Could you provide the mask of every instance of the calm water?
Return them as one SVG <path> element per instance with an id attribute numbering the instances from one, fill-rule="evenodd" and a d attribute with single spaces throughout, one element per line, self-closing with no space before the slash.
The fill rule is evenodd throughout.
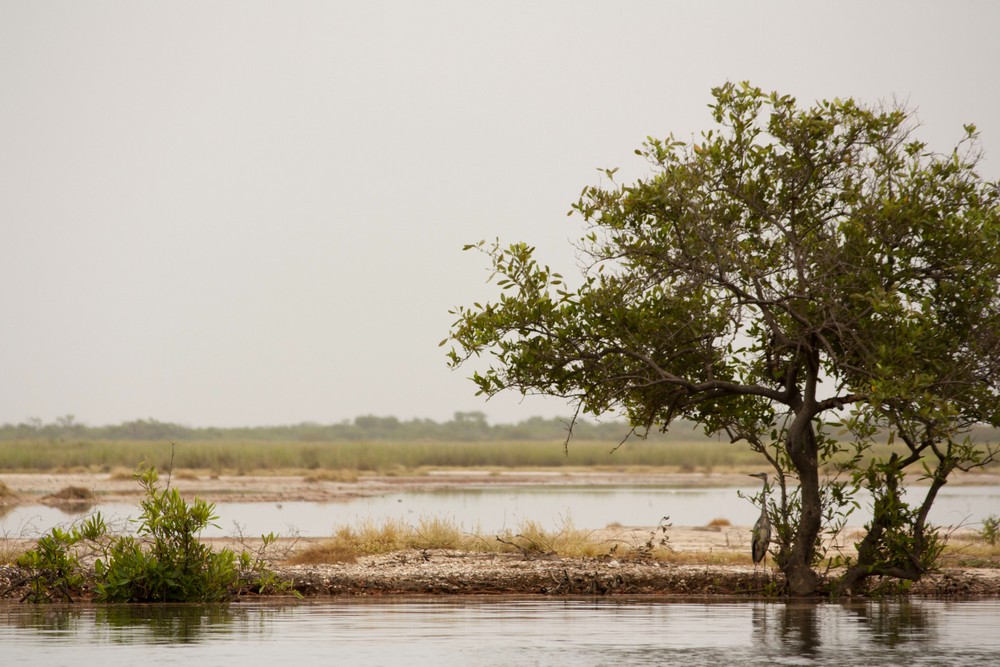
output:
<path id="1" fill-rule="evenodd" d="M 547 530 L 561 527 L 568 518 L 577 528 L 594 529 L 617 523 L 628 526 L 655 526 L 665 514 L 677 526 L 702 526 L 717 518 L 727 518 L 733 525 L 752 525 L 759 512 L 749 500 L 738 498 L 737 488 L 682 489 L 656 487 L 550 486 L 491 487 L 427 492 L 404 492 L 334 503 L 291 502 L 279 503 L 218 503 L 218 527 L 204 532 L 209 537 L 233 535 L 237 524 L 247 536 L 271 532 L 316 537 L 330 536 L 336 526 L 367 519 L 400 518 L 412 523 L 423 516 L 450 518 L 471 531 L 494 532 L 519 528 L 525 520 L 534 520 Z M 931 521 L 939 525 L 978 525 L 987 516 L 1000 513 L 1000 486 L 958 486 L 942 489 L 931 512 Z M 136 516 L 135 504 L 108 504 L 70 512 L 39 505 L 17 506 L 0 519 L 0 534 L 34 536 L 48 531 L 52 526 L 66 524 L 96 509 L 126 525 L 128 516 Z M 862 526 L 869 516 L 863 509 L 850 516 L 850 525 Z M 756 493 L 759 486 L 742 487 L 744 493 Z"/>
<path id="2" fill-rule="evenodd" d="M 3 665 L 70 665 L 74 667 L 158 664 L 237 666 L 264 664 L 445 665 L 598 665 L 673 664 L 696 665 L 986 665 L 1000 662 L 1000 601 L 946 602 L 926 600 L 835 604 L 752 602 L 684 602 L 642 599 L 629 601 L 589 600 L 502 600 L 473 598 L 388 602 L 351 601 L 270 605 L 87 606 L 83 607 L 0 605 L 0 659 Z"/>

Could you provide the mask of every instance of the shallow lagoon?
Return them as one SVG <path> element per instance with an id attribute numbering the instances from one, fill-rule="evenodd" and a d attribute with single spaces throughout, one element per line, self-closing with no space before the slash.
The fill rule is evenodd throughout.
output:
<path id="1" fill-rule="evenodd" d="M 330 503 L 300 502 L 266 503 L 219 503 L 217 527 L 205 530 L 205 537 L 223 537 L 233 535 L 238 525 L 244 535 L 253 536 L 270 532 L 315 537 L 330 536 L 337 525 L 355 525 L 365 519 L 399 518 L 413 523 L 424 515 L 452 519 L 470 531 L 493 533 L 516 529 L 530 519 L 546 529 L 557 529 L 570 519 L 578 528 L 595 529 L 615 523 L 627 526 L 656 526 L 665 515 L 676 526 L 702 526 L 717 518 L 726 518 L 735 526 L 749 526 L 759 514 L 752 502 L 736 495 L 741 490 L 746 494 L 756 493 L 760 487 L 683 489 L 663 487 L 540 486 L 490 486 L 434 491 L 407 491 Z M 127 518 L 138 515 L 135 504 L 113 503 L 69 512 L 41 505 L 16 506 L 0 520 L 0 534 L 35 537 L 53 526 L 67 524 L 95 510 L 127 527 Z M 1000 486 L 955 486 L 942 489 L 929 517 L 933 523 L 944 526 L 968 525 L 975 528 L 987 516 L 1000 513 Z M 861 527 L 870 515 L 863 508 L 850 517 L 849 525 Z"/>

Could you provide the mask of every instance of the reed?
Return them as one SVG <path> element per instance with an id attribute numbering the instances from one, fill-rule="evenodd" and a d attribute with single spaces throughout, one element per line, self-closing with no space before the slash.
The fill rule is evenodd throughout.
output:
<path id="1" fill-rule="evenodd" d="M 566 449 L 562 441 L 331 441 L 321 442 L 242 440 L 168 441 L 56 440 L 33 439 L 0 442 L 0 472 L 40 472 L 83 471 L 112 473 L 122 470 L 133 470 L 142 462 L 162 470 L 195 470 L 226 474 L 292 472 L 312 475 L 319 480 L 335 474 L 346 481 L 361 473 L 388 474 L 411 473 L 430 468 L 529 469 L 578 469 L 633 470 L 665 468 L 689 472 L 708 472 L 721 469 L 747 470 L 768 467 L 762 456 L 746 446 L 699 437 L 662 442 L 631 440 L 619 447 L 617 442 L 572 441 Z M 888 455 L 889 447 L 878 444 L 868 455 Z M 828 473 L 837 467 L 831 463 Z"/>
<path id="2" fill-rule="evenodd" d="M 706 440 L 663 443 L 628 442 L 616 449 L 618 443 L 585 441 L 570 443 L 567 450 L 561 442 L 425 442 L 403 441 L 341 442 L 191 441 L 177 443 L 141 441 L 73 441 L 20 440 L 0 443 L 0 471 L 40 472 L 82 470 L 110 472 L 122 469 L 133 469 L 142 462 L 163 469 L 183 469 L 225 472 L 308 471 L 349 471 L 385 474 L 429 468 L 602 468 L 671 467 L 697 470 L 761 464 L 761 457 L 743 446 Z"/>

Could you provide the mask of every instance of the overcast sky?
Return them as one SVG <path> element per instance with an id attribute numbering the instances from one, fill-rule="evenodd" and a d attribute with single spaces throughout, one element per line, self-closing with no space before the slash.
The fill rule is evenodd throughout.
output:
<path id="1" fill-rule="evenodd" d="M 455 411 L 483 410 L 493 423 L 568 413 L 559 402 L 476 397 L 466 369 L 451 372 L 437 343 L 448 335 L 450 307 L 493 298 L 483 257 L 460 251 L 463 244 L 486 238 L 530 242 L 554 269 L 571 273 L 580 220 L 565 215 L 583 186 L 599 182 L 597 168 L 618 166 L 627 177 L 643 175 L 645 166 L 633 153 L 647 135 L 688 137 L 709 126 L 710 89 L 728 80 L 744 80 L 809 101 L 838 96 L 873 102 L 897 98 L 916 108 L 931 148 L 948 151 L 968 121 L 981 128 L 987 178 L 1000 178 L 999 2 L 512 2 L 432 1 L 278 2 L 0 1 L 0 423 L 72 415 L 91 426 L 147 417 L 195 426 L 273 425 L 307 421 L 336 422 L 367 413 L 448 420 Z"/>

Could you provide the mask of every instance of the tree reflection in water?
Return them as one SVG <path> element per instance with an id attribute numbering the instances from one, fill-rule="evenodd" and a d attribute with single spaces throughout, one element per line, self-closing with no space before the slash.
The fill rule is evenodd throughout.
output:
<path id="1" fill-rule="evenodd" d="M 850 614 L 865 624 L 872 642 L 891 648 L 905 643 L 916 642 L 931 642 L 936 639 L 937 631 L 936 625 L 931 613 L 924 607 L 907 600 L 899 601 L 862 601 L 851 603 L 845 603 L 841 606 Z"/>
<path id="2" fill-rule="evenodd" d="M 92 641 L 111 644 L 194 644 L 213 638 L 237 634 L 257 637 L 266 634 L 269 620 L 285 611 L 284 605 L 244 607 L 238 605 L 172 604 L 144 605 L 115 605 L 85 606 L 63 605 L 23 605 L 0 607 L 0 622 L 47 636 L 89 635 Z"/>
<path id="3" fill-rule="evenodd" d="M 769 652 L 779 650 L 783 654 L 811 657 L 817 654 L 822 645 L 820 633 L 817 623 L 817 602 L 791 601 L 783 604 L 759 602 L 754 603 L 751 620 L 755 641 Z"/>
<path id="4" fill-rule="evenodd" d="M 820 633 L 817 622 L 817 605 L 813 603 L 796 601 L 789 601 L 784 607 L 780 616 L 779 633 L 783 645 L 791 648 L 799 655 L 809 657 L 817 654 L 822 644 Z"/>
<path id="5" fill-rule="evenodd" d="M 109 640 L 116 643 L 198 643 L 205 639 L 207 634 L 224 635 L 240 621 L 244 621 L 245 611 L 230 605 L 182 605 L 112 605 L 96 607 L 94 625 L 108 633 Z"/>
<path id="6" fill-rule="evenodd" d="M 896 601 L 849 601 L 841 603 L 798 601 L 793 600 L 783 604 L 759 602 L 754 604 L 751 620 L 755 642 L 769 653 L 814 657 L 826 650 L 841 650 L 847 643 L 859 648 L 868 645 L 875 645 L 889 649 L 915 643 L 933 643 L 939 639 L 934 613 L 924 605 L 906 600 Z"/>

